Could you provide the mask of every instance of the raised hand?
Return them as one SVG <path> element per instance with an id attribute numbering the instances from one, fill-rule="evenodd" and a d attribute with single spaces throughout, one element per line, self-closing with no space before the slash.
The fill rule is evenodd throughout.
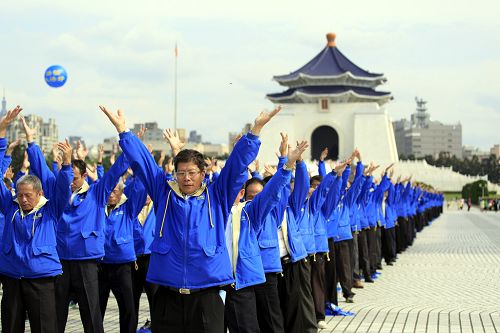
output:
<path id="1" fill-rule="evenodd" d="M 302 142 L 298 142 L 296 148 L 292 150 L 291 146 L 288 146 L 287 163 L 286 161 L 287 168 L 292 169 L 296 161 L 301 159 L 302 154 L 307 148 L 309 146 L 307 141 L 300 141 Z"/>
<path id="2" fill-rule="evenodd" d="M 16 140 L 10 143 L 7 149 L 6 154 L 7 156 L 11 156 L 13 152 L 14 149 L 19 145 L 20 141 L 20 139 L 16 139 Z"/>
<path id="3" fill-rule="evenodd" d="M 6 115 L 0 119 L 0 137 L 5 137 L 7 128 L 16 118 L 23 109 L 18 105 L 12 110 L 8 111 Z"/>
<path id="4" fill-rule="evenodd" d="M 346 160 L 340 163 L 336 166 L 335 166 L 334 170 L 336 174 L 340 176 L 343 173 L 347 166 L 351 162 L 348 160 Z"/>
<path id="5" fill-rule="evenodd" d="M 328 155 L 328 148 L 323 148 L 325 149 L 321 152 L 320 156 L 319 160 L 320 158 L 320 161 L 324 161 Z"/>
<path id="6" fill-rule="evenodd" d="M 257 136 L 261 134 L 260 133 L 263 127 L 277 114 L 281 111 L 281 106 L 279 106 L 270 112 L 261 112 L 257 117 L 254 122 L 254 124 L 251 130 L 251 133 Z"/>
<path id="7" fill-rule="evenodd" d="M 172 151 L 172 155 L 175 157 L 183 148 L 185 146 L 185 142 L 181 142 L 178 132 L 171 129 L 166 129 L 162 132 L 164 137 L 168 142 L 170 146 Z"/>
<path id="8" fill-rule="evenodd" d="M 166 155 L 165 151 L 162 150 L 160 153 L 160 156 L 157 163 L 160 168 L 164 167 L 163 166 L 164 161 L 166 157 Z"/>
<path id="9" fill-rule="evenodd" d="M 107 108 L 103 106 L 99 106 L 100 110 L 105 114 L 115 127 L 118 133 L 122 133 L 123 132 L 127 129 L 124 114 L 121 110 L 118 110 L 115 114 L 107 110 Z"/>
<path id="10" fill-rule="evenodd" d="M 9 166 L 6 171 L 4 175 L 2 176 L 5 178 L 10 180 L 11 182 L 14 176 L 14 173 L 11 166 Z"/>
<path id="11" fill-rule="evenodd" d="M 279 151 L 280 157 L 284 157 L 287 156 L 288 144 L 288 136 L 286 133 L 280 132 L 281 138 L 280 146 L 279 147 Z"/>
<path id="12" fill-rule="evenodd" d="M 109 160 L 111 165 L 113 165 L 115 163 L 116 157 L 115 153 L 112 153 L 110 156 Z"/>
<path id="13" fill-rule="evenodd" d="M 71 164 L 72 152 L 72 148 L 67 139 L 63 142 L 60 142 L 57 144 L 58 148 L 62 153 L 62 161 L 63 165 L 67 165 Z"/>
<path id="14" fill-rule="evenodd" d="M 31 129 L 27 123 L 24 117 L 20 117 L 20 120 L 22 124 L 26 137 L 27 142 L 29 143 L 34 141 L 34 135 L 36 134 L 36 130 L 35 129 Z"/>
<path id="15" fill-rule="evenodd" d="M 169 159 L 168 157 L 167 163 L 166 163 L 164 168 L 166 173 L 172 174 L 174 170 L 174 164 L 173 159 L 171 156 Z"/>
<path id="16" fill-rule="evenodd" d="M 141 125 L 141 127 L 138 133 L 136 133 L 136 136 L 141 140 L 143 139 L 144 135 L 147 130 L 147 128 L 143 125 Z"/>
<path id="17" fill-rule="evenodd" d="M 83 146 L 80 140 L 78 140 L 77 145 L 76 151 L 77 159 L 83 160 L 84 161 L 87 156 L 89 152 L 87 148 Z"/>
<path id="18" fill-rule="evenodd" d="M 24 155 L 24 159 L 20 169 L 22 173 L 27 173 L 30 166 L 30 162 L 29 161 L 27 152 L 25 151 Z"/>
<path id="19" fill-rule="evenodd" d="M 103 159 L 104 155 L 104 146 L 101 144 L 98 145 L 97 162 L 98 164 L 102 164 Z"/>
<path id="20" fill-rule="evenodd" d="M 238 141 L 242 138 L 243 134 L 241 133 L 237 133 L 239 134 L 235 136 L 232 141 L 232 146 L 234 147 Z"/>
<path id="21" fill-rule="evenodd" d="M 218 162 L 216 158 L 212 158 L 211 161 L 211 170 L 209 170 L 213 173 L 217 172 L 219 169 Z"/>
<path id="22" fill-rule="evenodd" d="M 271 176 L 275 174 L 277 170 L 276 167 L 271 166 L 267 164 L 265 164 L 264 168 L 265 172 L 264 176 L 269 176 L 269 175 Z"/>

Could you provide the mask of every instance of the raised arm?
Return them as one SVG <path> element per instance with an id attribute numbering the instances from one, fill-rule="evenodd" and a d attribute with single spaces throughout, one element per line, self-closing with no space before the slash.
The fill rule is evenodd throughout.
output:
<path id="1" fill-rule="evenodd" d="M 58 148 L 62 153 L 62 166 L 60 171 L 57 176 L 55 183 L 55 191 L 53 200 L 48 200 L 51 205 L 53 210 L 54 216 L 58 219 L 62 216 L 64 209 L 67 205 L 71 196 L 71 192 L 70 185 L 73 179 L 73 169 L 71 165 L 72 148 L 68 141 L 58 143 Z"/>
<path id="2" fill-rule="evenodd" d="M 95 184 L 95 193 L 98 203 L 103 206 L 106 205 L 108 199 L 111 193 L 115 187 L 123 173 L 128 169 L 129 165 L 128 159 L 126 158 L 125 154 L 122 153 L 116 160 L 114 164 L 110 168 L 106 174 Z"/>
<path id="3" fill-rule="evenodd" d="M 153 202 L 157 202 L 159 199 L 158 195 L 161 188 L 165 188 L 166 180 L 162 170 L 158 166 L 153 157 L 143 143 L 132 133 L 127 130 L 124 115 L 120 109 L 115 115 L 102 106 L 101 105 L 100 108 L 111 121 L 120 135 L 120 146 L 127 157 L 134 172 L 140 180 L 152 198 Z"/>
<path id="4" fill-rule="evenodd" d="M 289 204 L 296 218 L 300 215 L 300 211 L 307 197 L 309 189 L 309 177 L 306 165 L 300 156 L 298 160 L 297 158 L 294 186 L 294 188 L 289 199 Z M 297 148 L 308 147 L 307 141 L 303 141 L 303 142 L 297 145 Z M 290 160 L 288 155 L 288 160 L 286 166 L 287 169 L 290 164 Z M 293 167 L 293 164 L 290 165 Z"/>

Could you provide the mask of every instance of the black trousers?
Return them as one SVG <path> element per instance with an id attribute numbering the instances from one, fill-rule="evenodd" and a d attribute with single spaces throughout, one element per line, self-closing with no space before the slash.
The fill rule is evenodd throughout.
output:
<path id="1" fill-rule="evenodd" d="M 157 285 L 147 282 L 146 278 L 148 270 L 150 258 L 150 254 L 137 257 L 136 264 L 132 271 L 132 281 L 136 321 L 135 326 L 138 327 L 138 321 L 140 301 L 141 296 L 143 291 L 145 291 L 147 296 L 150 312 L 150 318 L 152 318 L 153 297 L 155 292 L 158 287 Z"/>
<path id="2" fill-rule="evenodd" d="M 325 302 L 334 303 L 332 304 L 338 305 L 338 299 L 336 281 L 337 280 L 336 275 L 336 268 L 335 247 L 333 238 L 329 238 L 328 241 L 329 252 L 328 253 L 329 260 L 325 261 Z"/>
<path id="3" fill-rule="evenodd" d="M 132 283 L 131 266 L 134 263 L 130 263 L 112 264 L 101 263 L 99 271 L 99 298 L 100 308 L 103 320 L 105 315 L 110 291 L 112 291 L 116 299 L 119 310 L 120 333 L 135 333 L 137 326 L 137 319 L 135 313 L 134 300 Z"/>
<path id="4" fill-rule="evenodd" d="M 266 273 L 266 282 L 255 286 L 254 287 L 257 305 L 257 315 L 260 331 L 263 333 L 285 333 L 283 316 L 280 304 L 280 300 L 278 292 L 278 273 Z"/>
<path id="5" fill-rule="evenodd" d="M 383 230 L 382 237 L 383 253 L 384 259 L 387 264 L 392 262 L 395 261 L 396 257 L 395 233 L 395 227 L 387 229 L 385 227 Z"/>
<path id="6" fill-rule="evenodd" d="M 366 278 L 370 278 L 371 273 L 370 264 L 369 250 L 368 243 L 368 234 L 369 230 L 365 229 L 358 233 L 358 249 L 359 267 L 360 271 L 364 276 Z"/>
<path id="7" fill-rule="evenodd" d="M 73 292 L 78 303 L 81 318 L 85 332 L 94 333 L 104 333 L 103 324 L 99 303 L 98 265 L 95 259 L 75 261 L 61 260 L 63 274 L 56 279 L 56 300 L 57 322 L 59 332 L 64 333 L 68 316 L 68 309 L 71 292 Z"/>
<path id="8" fill-rule="evenodd" d="M 52 277 L 32 279 L 13 279 L 6 276 L 2 277 L 3 289 L 3 295 L 1 303 L 1 320 L 2 332 L 17 333 L 23 333 L 25 329 L 26 310 L 27 311 L 32 333 L 57 333 L 55 286 L 56 277 Z"/>
<path id="9" fill-rule="evenodd" d="M 344 297 L 352 297 L 353 295 L 352 291 L 353 280 L 351 268 L 351 262 L 349 246 L 349 240 L 346 240 L 334 243 L 333 238 L 328 239 L 330 261 L 327 261 L 325 267 L 326 283 L 325 296 L 326 302 L 330 302 L 338 306 L 337 283 L 340 282 Z"/>
<path id="10" fill-rule="evenodd" d="M 325 291 L 326 285 L 325 266 L 325 262 L 327 262 L 326 255 L 325 253 L 317 253 L 314 258 L 311 262 L 311 285 L 315 311 L 316 321 L 325 320 Z"/>
<path id="11" fill-rule="evenodd" d="M 376 246 L 375 250 L 376 254 L 376 264 L 378 268 L 381 268 L 382 260 L 382 228 L 377 226 L 376 228 L 375 226 L 376 240 Z"/>
<path id="12" fill-rule="evenodd" d="M 367 230 L 366 229 L 367 242 L 368 242 L 370 269 L 370 274 L 372 274 L 376 272 L 378 262 L 377 253 L 377 249 L 379 245 L 377 239 L 377 227 L 373 227 Z"/>
<path id="13" fill-rule="evenodd" d="M 311 287 L 311 269 L 309 261 L 303 259 L 294 263 L 289 263 L 283 266 L 283 277 L 278 279 L 278 287 L 281 307 L 284 319 L 285 332 L 290 333 L 317 333 L 317 325 Z"/>
<path id="14" fill-rule="evenodd" d="M 227 288 L 225 303 L 225 323 L 230 333 L 259 333 L 260 331 L 257 316 L 257 307 L 254 286 L 250 286 L 237 290 L 231 287 Z"/>
<path id="15" fill-rule="evenodd" d="M 210 288 L 190 294 L 181 294 L 168 288 L 163 286 L 159 286 L 153 299 L 153 304 L 151 328 L 153 333 L 220 333 L 224 331 L 224 304 L 219 294 L 219 288 Z"/>

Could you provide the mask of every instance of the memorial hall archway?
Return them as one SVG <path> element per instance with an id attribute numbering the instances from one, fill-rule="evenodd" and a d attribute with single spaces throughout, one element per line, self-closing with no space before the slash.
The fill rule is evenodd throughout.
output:
<path id="1" fill-rule="evenodd" d="M 317 127 L 312 133 L 311 138 L 311 158 L 315 160 L 319 160 L 321 153 L 324 148 L 328 148 L 329 153 L 328 154 L 327 159 L 337 160 L 339 155 L 339 138 L 338 134 L 336 130 L 330 126 L 324 126 L 326 125 Z"/>

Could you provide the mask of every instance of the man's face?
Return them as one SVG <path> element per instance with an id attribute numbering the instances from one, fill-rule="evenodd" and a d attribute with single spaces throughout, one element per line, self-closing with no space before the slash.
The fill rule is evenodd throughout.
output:
<path id="1" fill-rule="evenodd" d="M 121 197 L 123 193 L 123 189 L 119 189 L 121 188 L 117 185 L 111 193 L 111 195 L 109 196 L 107 204 L 110 206 L 116 206 L 120 200 Z"/>
<path id="2" fill-rule="evenodd" d="M 74 191 L 82 186 L 84 182 L 87 175 L 87 173 L 81 174 L 80 171 L 77 167 L 73 167 L 74 176 L 71 185 L 71 191 L 74 192 Z"/>
<path id="3" fill-rule="evenodd" d="M 202 182 L 205 176 L 205 170 L 201 171 L 195 163 L 191 162 L 179 162 L 177 166 L 176 175 L 177 181 L 180 189 L 182 193 L 187 194 L 191 194 L 201 187 Z"/>
<path id="4" fill-rule="evenodd" d="M 310 186 L 308 196 L 310 197 L 312 194 L 320 184 L 320 181 L 316 180 L 313 180 Z"/>
<path id="5" fill-rule="evenodd" d="M 252 200 L 258 194 L 263 190 L 263 186 L 259 183 L 252 183 L 246 188 L 245 197 L 246 200 Z"/>
<path id="6" fill-rule="evenodd" d="M 29 212 L 38 204 L 40 199 L 43 194 L 43 191 L 36 192 L 31 184 L 20 184 L 17 188 L 17 198 L 22 210 L 25 212 Z"/>

